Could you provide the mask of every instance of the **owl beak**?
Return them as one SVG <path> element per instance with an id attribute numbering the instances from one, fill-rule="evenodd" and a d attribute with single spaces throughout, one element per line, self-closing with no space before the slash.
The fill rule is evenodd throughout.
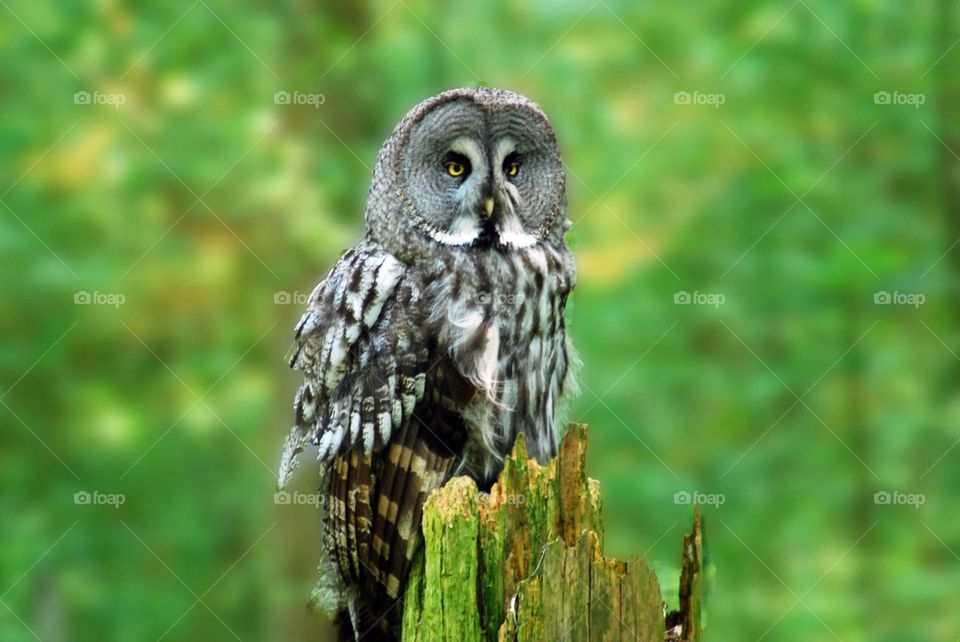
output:
<path id="1" fill-rule="evenodd" d="M 492 197 L 488 197 L 483 201 L 484 210 L 486 214 L 487 218 L 490 218 L 493 214 L 495 203 L 494 199 Z"/>

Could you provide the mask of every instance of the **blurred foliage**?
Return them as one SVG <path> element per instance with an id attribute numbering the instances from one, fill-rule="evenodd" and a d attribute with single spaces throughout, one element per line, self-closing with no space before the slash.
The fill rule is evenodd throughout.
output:
<path id="1" fill-rule="evenodd" d="M 297 378 L 282 361 L 306 293 L 358 234 L 369 175 L 379 145 L 408 107 L 441 89 L 480 82 L 517 90 L 537 100 L 552 118 L 565 152 L 580 278 L 570 319 L 583 362 L 583 389 L 570 414 L 591 424 L 591 474 L 602 482 L 609 554 L 644 552 L 659 565 L 675 565 L 690 511 L 674 493 L 722 494 L 722 505 L 704 507 L 717 576 L 708 629 L 711 639 L 953 640 L 960 630 L 954 602 L 960 574 L 958 430 L 960 225 L 958 102 L 960 24 L 953 3 L 773 2 L 428 3 L 417 0 L 335 3 L 119 2 L 61 3 L 8 0 L 0 4 L 0 256 L 5 276 L 0 318 L 0 441 L 0 637 L 4 640 L 144 640 L 317 639 L 328 627 L 303 610 L 319 553 L 313 507 L 273 502 L 273 476 Z M 875 504 L 875 492 L 923 494 L 922 506 Z M 875 305 L 876 292 L 924 295 L 923 305 Z M 322 104 L 275 104 L 274 92 L 322 96 Z M 680 292 L 724 297 L 722 305 L 674 304 Z M 313 485 L 309 469 L 297 481 L 304 492 Z"/>

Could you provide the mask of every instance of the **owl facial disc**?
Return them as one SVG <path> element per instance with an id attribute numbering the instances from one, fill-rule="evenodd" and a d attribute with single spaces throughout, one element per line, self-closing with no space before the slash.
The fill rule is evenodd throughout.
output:
<path id="1" fill-rule="evenodd" d="M 467 249 L 507 251 L 534 246 L 548 237 L 552 240 L 563 238 L 564 174 L 552 128 L 543 113 L 530 101 L 516 94 L 497 90 L 454 90 L 414 108 L 400 127 L 404 134 L 398 143 L 393 171 L 404 211 L 399 214 L 411 231 L 439 244 Z"/>

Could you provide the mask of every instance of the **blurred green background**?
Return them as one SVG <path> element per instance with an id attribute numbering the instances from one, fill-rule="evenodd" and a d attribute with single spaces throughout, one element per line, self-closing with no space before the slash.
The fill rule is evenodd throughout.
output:
<path id="1" fill-rule="evenodd" d="M 956 598 L 960 577 L 960 429 L 960 246 L 960 18 L 954 2 L 593 2 L 304 2 L 62 3 L 1 0 L 0 10 L 0 243 L 4 282 L 0 316 L 0 640 L 324 640 L 329 628 L 304 610 L 319 552 L 314 507 L 274 503 L 274 474 L 297 379 L 283 361 L 306 294 L 358 235 L 369 176 L 379 145 L 410 106 L 441 89 L 483 82 L 525 93 L 540 103 L 555 124 L 569 170 L 571 237 L 581 270 L 570 322 L 584 363 L 582 392 L 570 416 L 591 423 L 590 474 L 601 481 L 610 554 L 644 553 L 659 565 L 676 566 L 693 501 L 703 501 L 717 585 L 709 605 L 708 640 L 945 640 L 960 637 Z M 307 466 L 296 487 L 309 492 L 314 481 Z"/>

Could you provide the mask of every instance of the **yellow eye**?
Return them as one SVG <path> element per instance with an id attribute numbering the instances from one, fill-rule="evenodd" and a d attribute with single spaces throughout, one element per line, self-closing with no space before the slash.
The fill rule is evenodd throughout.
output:
<path id="1" fill-rule="evenodd" d="M 444 164 L 449 175 L 453 177 L 459 177 L 463 175 L 466 169 L 464 164 L 460 162 L 456 161 L 448 161 Z"/>
<path id="2" fill-rule="evenodd" d="M 518 174 L 520 166 L 519 162 L 514 161 L 507 164 L 505 171 L 508 177 L 514 177 Z"/>

